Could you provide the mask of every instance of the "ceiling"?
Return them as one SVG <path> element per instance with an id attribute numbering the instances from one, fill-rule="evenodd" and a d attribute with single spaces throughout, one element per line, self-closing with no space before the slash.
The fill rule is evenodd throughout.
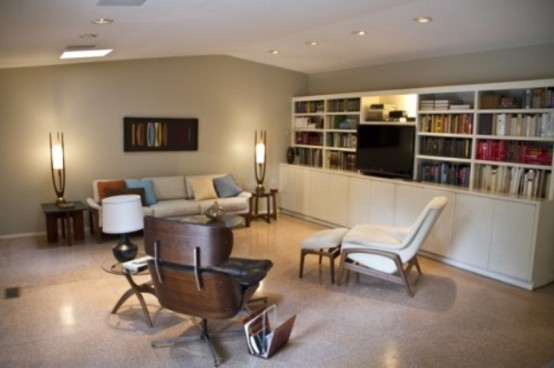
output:
<path id="1" fill-rule="evenodd" d="M 0 0 L 0 68 L 63 64 L 79 62 L 59 59 L 61 52 L 69 46 L 94 45 L 98 48 L 114 48 L 113 52 L 102 60 L 107 61 L 146 58 L 203 55 L 227 55 L 310 74 L 400 61 L 549 43 L 554 42 L 554 0 L 226 0 L 145 0 L 141 6 L 120 6 L 138 0 Z M 422 15 L 432 17 L 432 22 L 425 24 L 414 23 L 413 18 Z M 115 22 L 105 25 L 95 25 L 91 21 L 98 18 L 111 18 Z M 361 37 L 352 33 L 364 29 L 368 35 Z M 319 46 L 307 46 L 308 41 L 319 41 Z M 97 36 L 89 39 L 79 37 L 90 33 Z M 279 50 L 279 54 L 271 54 L 268 50 Z M 105 7 L 98 2 L 112 4 Z"/>

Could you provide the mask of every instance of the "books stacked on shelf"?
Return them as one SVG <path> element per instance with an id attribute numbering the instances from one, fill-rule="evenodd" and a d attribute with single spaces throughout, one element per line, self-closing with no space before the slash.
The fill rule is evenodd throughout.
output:
<path id="1" fill-rule="evenodd" d="M 422 100 L 420 101 L 419 110 L 424 111 L 434 110 L 434 100 Z"/>
<path id="2" fill-rule="evenodd" d="M 382 103 L 380 104 L 371 104 L 369 108 L 367 116 L 366 121 L 385 121 L 389 119 L 389 113 L 394 110 L 396 110 L 396 106 L 392 104 L 386 104 Z"/>
<path id="3" fill-rule="evenodd" d="M 449 110 L 469 110 L 473 107 L 472 106 L 471 104 L 461 103 L 452 103 L 449 108 L 451 109 Z"/>
<path id="4" fill-rule="evenodd" d="M 357 138 L 356 134 L 347 134 L 335 132 L 336 133 L 327 133 L 327 146 L 332 147 L 340 148 L 355 149 L 357 145 Z"/>
<path id="5" fill-rule="evenodd" d="M 479 121 L 478 134 L 483 135 L 516 136 L 531 137 L 554 137 L 554 113 L 530 114 L 511 114 L 501 113 L 499 114 L 483 114 L 479 116 Z"/>
<path id="6" fill-rule="evenodd" d="M 437 133 L 460 134 L 471 134 L 473 127 L 473 114 L 425 114 L 421 116 L 420 129 L 422 132 Z"/>
<path id="7" fill-rule="evenodd" d="M 497 161 L 528 164 L 550 166 L 552 163 L 552 146 L 549 144 L 541 144 L 541 142 L 510 141 L 508 140 L 478 140 L 476 148 L 476 159 L 487 161 Z"/>
<path id="8" fill-rule="evenodd" d="M 445 99 L 426 99 L 420 100 L 419 109 L 420 111 L 439 110 L 451 110 L 449 109 L 458 110 L 467 110 L 471 109 L 471 105 L 457 100 Z M 451 107 L 454 106 L 454 108 Z"/>
<path id="9" fill-rule="evenodd" d="M 320 133 L 314 132 L 296 132 L 296 143 L 299 144 L 309 145 L 316 146 L 320 146 L 323 144 L 322 140 L 322 136 Z"/>
<path id="10" fill-rule="evenodd" d="M 282 323 L 278 320 L 277 309 L 275 304 L 255 312 L 246 318 L 243 322 L 249 354 L 267 359 L 273 355 L 288 342 L 295 321 L 296 315 L 292 316 Z"/>
<path id="11" fill-rule="evenodd" d="M 147 267 L 148 261 L 154 259 L 150 256 L 142 256 L 144 257 L 137 258 L 133 260 L 122 263 L 122 268 L 130 272 L 139 272 L 144 270 L 148 268 Z"/>
<path id="12" fill-rule="evenodd" d="M 360 108 L 360 98 L 353 98 L 351 99 L 346 99 L 332 100 L 328 101 L 328 112 L 359 112 Z"/>
<path id="13" fill-rule="evenodd" d="M 333 151 L 329 151 L 327 154 L 327 169 L 350 171 L 356 171 L 356 154 L 352 153 Z"/>
<path id="14" fill-rule="evenodd" d="M 471 156 L 471 139 L 449 138 L 422 137 L 420 141 L 420 153 L 423 155 L 427 155 L 469 159 Z"/>
<path id="15" fill-rule="evenodd" d="M 320 100 L 322 101 L 299 101 L 295 102 L 295 113 L 310 113 L 323 112 L 324 110 L 324 101 Z"/>
<path id="16" fill-rule="evenodd" d="M 468 164 L 464 164 L 430 161 L 423 161 L 419 163 L 418 176 L 419 180 L 427 182 L 465 187 L 469 187 L 470 167 Z"/>
<path id="17" fill-rule="evenodd" d="M 316 167 L 322 167 L 322 149 L 297 148 L 298 164 Z"/>
<path id="18" fill-rule="evenodd" d="M 477 189 L 493 193 L 500 193 L 523 196 L 529 198 L 545 198 L 547 195 L 547 189 L 550 185 L 551 171 L 527 169 L 521 167 L 495 166 L 487 165 L 481 165 L 476 169 L 475 176 L 475 189 Z"/>
<path id="19" fill-rule="evenodd" d="M 547 108 L 554 108 L 554 87 L 548 87 L 546 91 L 545 106 Z"/>

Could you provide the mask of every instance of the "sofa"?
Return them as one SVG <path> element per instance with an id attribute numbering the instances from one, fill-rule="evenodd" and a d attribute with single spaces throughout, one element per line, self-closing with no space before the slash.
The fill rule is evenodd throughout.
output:
<path id="1" fill-rule="evenodd" d="M 244 216 L 246 228 L 250 226 L 250 207 L 251 193 L 242 190 L 232 174 L 227 174 L 199 175 L 192 175 L 188 176 L 180 175 L 170 176 L 148 177 L 137 179 L 95 179 L 92 184 L 93 195 L 85 200 L 89 208 L 91 231 L 98 241 L 102 241 L 102 199 L 113 195 L 130 194 L 137 194 L 141 196 L 144 216 L 172 218 L 204 214 L 209 207 L 213 205 L 216 200 L 226 213 Z"/>

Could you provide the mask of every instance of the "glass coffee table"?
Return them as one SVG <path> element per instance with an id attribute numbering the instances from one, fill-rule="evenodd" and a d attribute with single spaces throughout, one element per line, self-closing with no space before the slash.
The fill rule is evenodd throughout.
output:
<path id="1" fill-rule="evenodd" d="M 144 298 L 141 294 L 146 293 L 156 296 L 156 294 L 151 280 L 141 284 L 137 284 L 133 279 L 133 275 L 145 275 L 149 274 L 148 268 L 137 272 L 133 272 L 123 268 L 122 264 L 113 258 L 108 258 L 103 261 L 101 266 L 104 271 L 116 275 L 125 276 L 126 279 L 131 287 L 123 294 L 113 308 L 111 312 L 114 315 L 127 299 L 134 295 L 137 297 L 141 305 L 147 323 L 150 327 L 154 327 L 148 311 Z M 140 254 L 137 257 L 145 256 Z"/>

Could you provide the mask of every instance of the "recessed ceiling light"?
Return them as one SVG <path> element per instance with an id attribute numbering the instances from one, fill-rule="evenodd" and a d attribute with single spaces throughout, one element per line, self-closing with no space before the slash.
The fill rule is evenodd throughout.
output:
<path id="1" fill-rule="evenodd" d="M 89 39 L 96 38 L 99 36 L 96 34 L 90 33 L 88 34 L 83 34 L 79 36 L 79 38 L 84 39 Z"/>
<path id="2" fill-rule="evenodd" d="M 432 18 L 427 16 L 417 16 L 419 17 L 415 17 L 413 20 L 418 23 L 428 23 L 432 21 Z"/>
<path id="3" fill-rule="evenodd" d="M 68 59 L 85 58 L 104 57 L 111 53 L 114 49 L 73 49 L 69 48 L 64 51 L 60 57 L 60 59 Z"/>
<path id="4" fill-rule="evenodd" d="M 268 50 L 269 53 L 275 55 L 279 54 L 280 52 L 279 50 L 271 49 L 273 50 Z"/>
<path id="5" fill-rule="evenodd" d="M 319 44 L 319 42 L 315 41 L 306 41 L 305 44 L 309 46 L 318 46 Z"/>
<path id="6" fill-rule="evenodd" d="M 105 18 L 100 18 L 93 20 L 92 23 L 97 25 L 101 25 L 110 24 L 114 22 L 114 20 L 113 19 Z"/>
<path id="7" fill-rule="evenodd" d="M 354 30 L 356 31 L 352 31 L 352 34 L 359 36 L 363 36 L 367 35 L 367 32 L 363 30 Z"/>

